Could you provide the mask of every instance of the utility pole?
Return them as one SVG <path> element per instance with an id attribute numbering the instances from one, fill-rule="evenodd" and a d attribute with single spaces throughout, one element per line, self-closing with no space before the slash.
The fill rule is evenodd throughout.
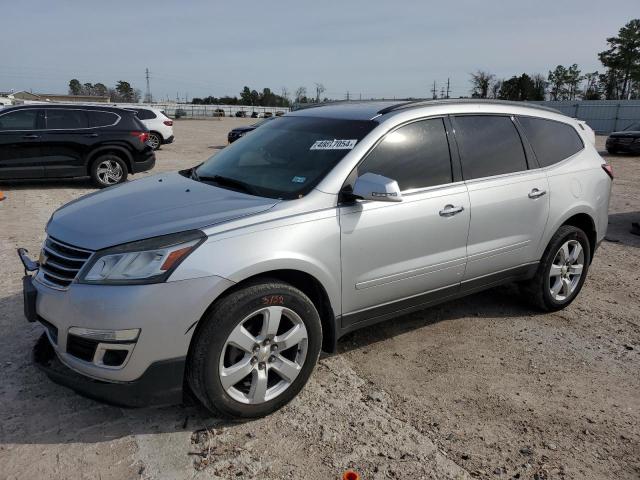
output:
<path id="1" fill-rule="evenodd" d="M 441 99 L 445 98 L 445 88 L 443 87 L 441 87 L 440 97 Z"/>
<path id="2" fill-rule="evenodd" d="M 432 99 L 437 99 L 437 92 L 436 81 L 434 81 L 433 84 L 433 86 L 431 90 L 432 94 Z"/>
<path id="3" fill-rule="evenodd" d="M 348 90 L 346 93 L 346 100 L 349 101 L 350 99 L 350 93 Z"/>
<path id="4" fill-rule="evenodd" d="M 450 91 L 450 80 L 448 77 L 447 81 L 446 94 L 446 99 L 449 99 Z"/>
<path id="5" fill-rule="evenodd" d="M 146 77 L 146 90 L 144 102 L 147 103 L 152 103 L 152 96 L 150 86 L 150 75 L 149 70 L 147 67 L 145 71 Z"/>

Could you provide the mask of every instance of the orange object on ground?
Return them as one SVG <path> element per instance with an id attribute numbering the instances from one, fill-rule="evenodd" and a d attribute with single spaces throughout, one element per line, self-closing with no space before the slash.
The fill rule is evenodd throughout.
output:
<path id="1" fill-rule="evenodd" d="M 343 473 L 342 480 L 360 480 L 360 475 L 356 472 L 352 470 L 348 470 Z"/>
<path id="2" fill-rule="evenodd" d="M 1 190 L 0 192 L 0 201 L 4 200 L 6 198 L 3 192 Z"/>

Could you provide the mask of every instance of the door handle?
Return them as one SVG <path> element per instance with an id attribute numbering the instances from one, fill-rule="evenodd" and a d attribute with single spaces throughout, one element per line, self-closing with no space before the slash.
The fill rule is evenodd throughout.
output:
<path id="1" fill-rule="evenodd" d="M 29 135 L 25 135 L 21 138 L 26 139 L 38 139 L 39 137 L 39 135 L 31 134 L 27 134 Z"/>
<path id="2" fill-rule="evenodd" d="M 534 199 L 544 196 L 547 193 L 546 190 L 541 190 L 537 188 L 533 188 L 529 194 L 528 195 L 529 198 Z"/>
<path id="3" fill-rule="evenodd" d="M 88 137 L 93 138 L 98 137 L 98 134 L 96 133 L 93 133 L 89 134 L 85 134 L 84 137 Z"/>
<path id="4" fill-rule="evenodd" d="M 457 206 L 457 207 L 450 204 L 449 204 L 444 207 L 444 209 L 439 211 L 439 215 L 445 217 L 447 217 L 455 215 L 463 211 L 465 207 L 461 206 Z"/>

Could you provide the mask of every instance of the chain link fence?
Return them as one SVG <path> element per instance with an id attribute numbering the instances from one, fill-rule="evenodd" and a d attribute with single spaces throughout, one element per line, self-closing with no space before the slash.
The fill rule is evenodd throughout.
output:
<path id="1" fill-rule="evenodd" d="M 552 101 L 530 102 L 556 109 L 566 115 L 580 120 L 584 120 L 597 134 L 608 134 L 614 131 L 618 131 L 623 130 L 633 123 L 640 121 L 640 100 L 586 100 L 584 101 Z"/>

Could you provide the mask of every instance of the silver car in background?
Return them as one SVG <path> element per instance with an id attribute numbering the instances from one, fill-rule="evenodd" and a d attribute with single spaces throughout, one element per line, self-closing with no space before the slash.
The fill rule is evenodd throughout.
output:
<path id="1" fill-rule="evenodd" d="M 35 347 L 35 361 L 55 381 L 91 397 L 125 405 L 179 402 L 187 391 L 213 412 L 230 417 L 254 417 L 269 414 L 291 400 L 307 382 L 322 350 L 334 353 L 338 339 L 347 333 L 408 312 L 509 282 L 518 282 L 530 302 L 543 311 L 559 310 L 573 301 L 583 285 L 594 254 L 606 231 L 612 175 L 581 123 L 556 112 L 524 104 L 469 101 L 432 101 L 400 103 L 346 103 L 299 110 L 269 123 L 191 170 L 155 175 L 88 195 L 64 206 L 52 214 L 38 264 L 20 250 L 26 269 L 33 274 L 24 278 L 25 315 L 43 324 L 46 332 Z"/>

